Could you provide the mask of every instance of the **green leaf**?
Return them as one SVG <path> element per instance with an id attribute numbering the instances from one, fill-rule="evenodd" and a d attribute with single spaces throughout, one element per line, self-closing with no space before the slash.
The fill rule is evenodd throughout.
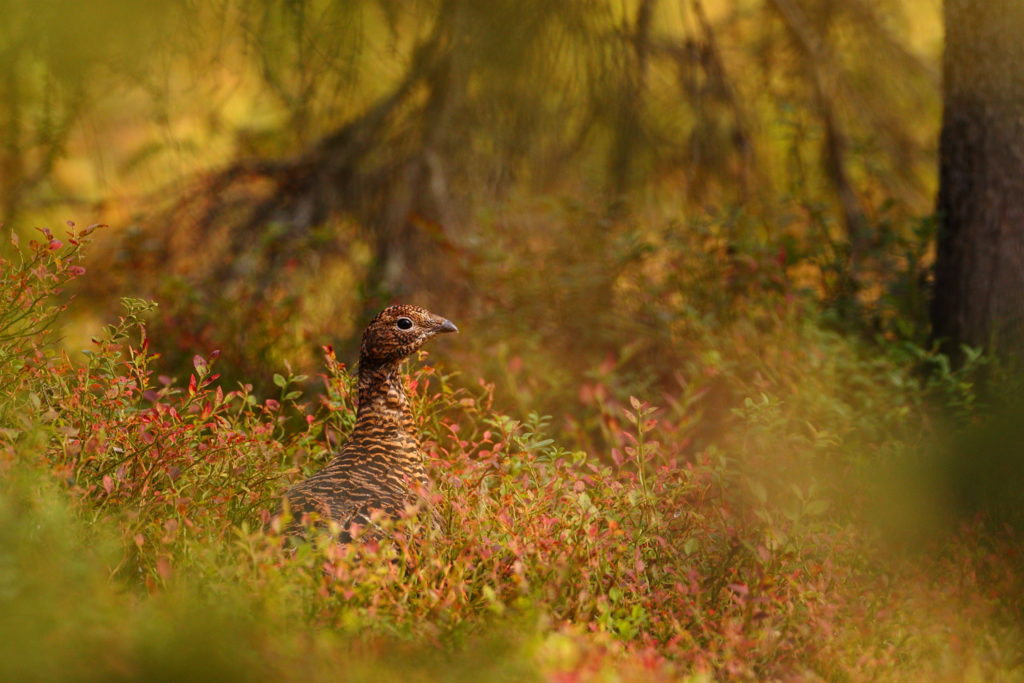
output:
<path id="1" fill-rule="evenodd" d="M 818 516 L 824 514 L 829 509 L 831 505 L 830 501 L 824 500 L 814 500 L 807 504 L 805 510 L 806 514 L 813 516 Z"/>
<path id="2" fill-rule="evenodd" d="M 761 482 L 752 480 L 748 482 L 749 488 L 759 503 L 764 504 L 766 503 L 768 496 L 766 488 Z"/>
<path id="3" fill-rule="evenodd" d="M 273 381 L 276 386 L 283 388 L 287 385 L 287 381 L 282 375 L 275 373 L 273 376 Z"/>

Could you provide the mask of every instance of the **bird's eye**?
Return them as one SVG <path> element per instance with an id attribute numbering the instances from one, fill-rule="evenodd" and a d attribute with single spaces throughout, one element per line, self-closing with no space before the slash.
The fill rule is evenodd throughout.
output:
<path id="1" fill-rule="evenodd" d="M 412 328 L 413 324 L 412 320 L 406 317 L 400 317 L 396 322 L 397 327 L 402 330 L 408 330 Z"/>

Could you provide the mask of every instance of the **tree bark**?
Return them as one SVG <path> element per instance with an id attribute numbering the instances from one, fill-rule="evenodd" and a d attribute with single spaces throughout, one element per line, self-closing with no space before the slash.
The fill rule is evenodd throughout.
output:
<path id="1" fill-rule="evenodd" d="M 940 185 L 937 203 L 939 218 L 934 292 L 931 309 L 933 337 L 956 358 L 962 345 L 983 348 L 1005 356 L 1020 356 L 1024 339 L 1024 3 L 1019 0 L 945 0 L 944 109 L 940 146 Z"/>
<path id="2" fill-rule="evenodd" d="M 7 222 L 13 223 L 18 211 L 24 175 L 24 157 L 22 147 L 22 112 L 18 70 L 11 61 L 3 60 L 10 65 L 0 84 L 0 140 L 0 223 Z"/>
<path id="3" fill-rule="evenodd" d="M 611 193 L 617 202 L 613 210 L 622 209 L 618 202 L 629 188 L 631 174 L 633 167 L 632 158 L 644 133 L 641 120 L 641 113 L 646 85 L 652 19 L 657 0 L 639 0 L 635 21 L 630 33 L 632 52 L 626 55 L 628 66 L 624 69 L 621 95 L 618 103 L 616 136 L 613 141 L 608 166 Z"/>

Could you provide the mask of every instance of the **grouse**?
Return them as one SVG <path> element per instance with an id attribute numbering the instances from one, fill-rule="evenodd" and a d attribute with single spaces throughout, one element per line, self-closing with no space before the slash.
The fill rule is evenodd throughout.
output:
<path id="1" fill-rule="evenodd" d="M 342 529 L 339 541 L 351 542 L 349 530 L 353 523 L 368 525 L 372 511 L 376 509 L 391 517 L 397 516 L 414 497 L 412 489 L 417 484 L 427 487 L 429 480 L 423 466 L 421 445 L 415 430 L 401 372 L 403 360 L 437 334 L 459 331 L 453 323 L 420 307 L 408 305 L 394 305 L 383 310 L 369 324 L 362 337 L 359 362 L 357 416 L 355 426 L 348 440 L 337 454 L 322 470 L 287 490 L 283 496 L 294 523 L 301 522 L 304 516 L 315 513 L 321 521 L 336 521 Z"/>

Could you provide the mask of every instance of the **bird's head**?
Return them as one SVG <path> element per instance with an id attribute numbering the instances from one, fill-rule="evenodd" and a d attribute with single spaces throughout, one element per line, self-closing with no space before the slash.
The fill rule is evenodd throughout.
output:
<path id="1" fill-rule="evenodd" d="M 411 305 L 394 305 L 383 310 L 370 323 L 363 334 L 360 354 L 361 362 L 382 363 L 398 361 L 413 353 L 427 341 L 439 333 L 458 332 L 457 327 L 448 320 L 419 307 Z"/>

